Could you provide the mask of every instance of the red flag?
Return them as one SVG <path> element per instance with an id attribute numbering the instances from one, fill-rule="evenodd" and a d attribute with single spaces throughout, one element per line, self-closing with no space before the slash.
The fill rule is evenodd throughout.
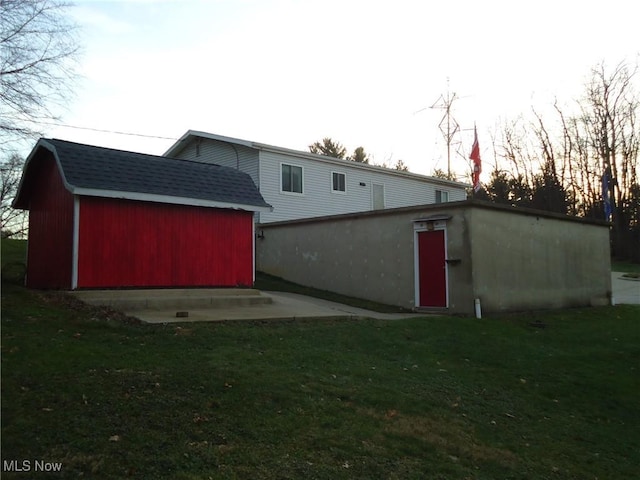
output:
<path id="1" fill-rule="evenodd" d="M 469 158 L 473 161 L 473 189 L 476 193 L 480 188 L 480 179 L 479 179 L 481 171 L 481 161 L 476 127 L 474 125 L 474 140 L 471 153 Z"/>

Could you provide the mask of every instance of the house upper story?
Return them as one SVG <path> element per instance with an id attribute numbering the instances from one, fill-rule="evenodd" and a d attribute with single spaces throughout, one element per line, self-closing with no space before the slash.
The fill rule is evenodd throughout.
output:
<path id="1" fill-rule="evenodd" d="M 273 206 L 272 212 L 260 212 L 258 221 L 262 223 L 381 209 L 465 200 L 468 184 L 346 160 L 203 132 L 189 130 L 163 156 L 217 164 L 238 169 L 250 175 L 266 202 Z"/>

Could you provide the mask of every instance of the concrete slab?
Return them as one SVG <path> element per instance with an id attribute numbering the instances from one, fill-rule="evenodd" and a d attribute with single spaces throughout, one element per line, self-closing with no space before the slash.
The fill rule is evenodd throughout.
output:
<path id="1" fill-rule="evenodd" d="M 163 289 L 99 290 L 82 290 L 69 293 L 87 304 L 107 306 L 117 310 L 126 311 L 175 309 L 173 310 L 183 310 L 193 308 L 203 309 L 267 304 L 271 302 L 271 298 L 262 294 L 259 290 L 246 288 L 200 288 L 196 289 Z"/>
<path id="2" fill-rule="evenodd" d="M 260 291 L 252 289 L 153 289 L 143 290 L 76 291 L 70 293 L 81 300 L 94 305 L 105 305 L 122 311 L 147 323 L 175 323 L 215 321 L 323 318 L 370 318 L 390 320 L 412 318 L 429 315 L 424 313 L 381 313 L 293 293 Z M 613 297 L 616 304 L 640 304 L 640 282 L 624 278 L 622 272 L 612 272 Z M 186 316 L 175 316 L 179 313 Z"/>
<path id="3" fill-rule="evenodd" d="M 612 272 L 612 284 L 613 300 L 615 304 L 633 304 L 640 305 L 640 280 L 624 277 L 622 272 Z"/>
<path id="4" fill-rule="evenodd" d="M 271 298 L 271 303 L 211 308 L 193 308 L 188 310 L 188 317 L 176 317 L 177 310 L 158 310 L 150 309 L 127 311 L 125 313 L 148 323 L 176 323 L 210 321 L 249 320 L 299 319 L 310 318 L 362 318 L 395 319 L 413 318 L 424 315 L 415 313 L 401 314 L 386 314 L 358 308 L 324 300 L 291 293 L 277 292 L 261 292 Z"/>

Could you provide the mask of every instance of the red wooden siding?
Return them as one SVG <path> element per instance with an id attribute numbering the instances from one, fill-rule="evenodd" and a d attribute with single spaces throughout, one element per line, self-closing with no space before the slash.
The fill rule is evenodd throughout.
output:
<path id="1" fill-rule="evenodd" d="M 78 288 L 119 287 L 238 286 L 250 286 L 253 282 L 253 212 L 89 197 L 80 197 L 80 217 L 78 267 Z"/>
<path id="2" fill-rule="evenodd" d="M 65 189 L 57 165 L 52 157 L 48 156 L 35 166 L 38 170 L 37 175 L 33 175 L 30 187 L 32 192 L 29 213 L 29 228 L 27 266 L 27 286 L 31 288 L 62 288 L 66 289 L 71 288 L 72 264 L 73 226 L 73 216 L 74 202 L 73 195 Z"/>

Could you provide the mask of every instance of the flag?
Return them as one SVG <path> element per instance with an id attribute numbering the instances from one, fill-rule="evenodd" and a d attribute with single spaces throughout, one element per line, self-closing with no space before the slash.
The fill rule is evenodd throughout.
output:
<path id="1" fill-rule="evenodd" d="M 602 198 L 604 210 L 605 220 L 609 222 L 612 213 L 611 209 L 611 205 L 609 191 L 609 177 L 606 171 L 602 177 Z"/>
<path id="2" fill-rule="evenodd" d="M 473 161 L 473 189 L 476 193 L 480 188 L 480 179 L 479 179 L 481 171 L 481 161 L 476 127 L 474 125 L 474 140 L 471 153 L 469 158 Z"/>

